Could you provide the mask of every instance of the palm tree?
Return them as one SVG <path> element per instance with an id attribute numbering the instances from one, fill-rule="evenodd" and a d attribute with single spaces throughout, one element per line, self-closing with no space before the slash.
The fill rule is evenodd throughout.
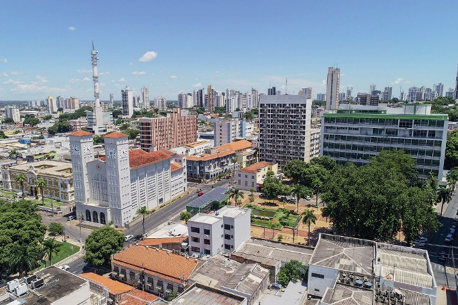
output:
<path id="1" fill-rule="evenodd" d="M 303 218 L 303 224 L 306 224 L 308 227 L 308 239 L 307 243 L 309 243 L 310 239 L 310 236 L 311 224 L 315 224 L 317 219 L 313 212 L 313 210 L 308 209 L 303 212 L 304 217 Z"/>
<path id="2" fill-rule="evenodd" d="M 22 191 L 22 197 L 25 197 L 24 188 L 24 182 L 28 181 L 27 180 L 24 174 L 22 173 L 21 173 L 15 177 L 15 181 L 20 183 Z"/>
<path id="3" fill-rule="evenodd" d="M 299 213 L 299 200 L 303 197 L 307 195 L 307 190 L 304 186 L 299 184 L 295 184 L 291 190 L 291 195 L 293 195 L 296 199 L 297 207 L 297 211 L 295 212 Z"/>
<path id="4" fill-rule="evenodd" d="M 52 265 L 52 258 L 53 254 L 58 254 L 62 244 L 54 240 L 56 239 L 53 238 L 49 238 L 44 241 L 43 244 L 44 251 L 48 254 L 49 258 L 50 266 Z"/>
<path id="5" fill-rule="evenodd" d="M 34 270 L 39 265 L 38 262 L 42 254 L 38 246 L 39 245 L 16 245 L 13 249 L 9 261 L 9 266 L 12 272 L 17 272 L 21 275 L 26 274 L 30 271 Z"/>
<path id="6" fill-rule="evenodd" d="M 149 215 L 150 213 L 151 215 L 151 211 L 148 211 L 146 207 L 146 206 L 142 207 L 137 211 L 138 216 L 139 215 L 142 215 L 142 219 L 143 233 L 143 237 L 145 234 L 145 216 Z"/>
<path id="7" fill-rule="evenodd" d="M 321 180 L 317 178 L 312 181 L 312 186 L 316 191 L 316 206 L 318 206 L 318 200 L 319 194 L 322 184 Z"/>
<path id="8" fill-rule="evenodd" d="M 47 183 L 43 178 L 38 178 L 36 184 L 36 186 L 40 188 L 41 195 L 42 199 L 42 205 L 44 205 L 44 187 L 46 187 Z M 52 202 L 51 200 L 51 205 L 53 211 L 53 207 Z"/>
<path id="9" fill-rule="evenodd" d="M 19 154 L 17 150 L 13 149 L 9 152 L 9 157 L 11 158 L 15 158 L 17 164 L 17 158 Z"/>
<path id="10" fill-rule="evenodd" d="M 458 168 L 453 168 L 455 169 L 450 170 L 448 174 L 447 175 L 447 181 L 452 191 L 454 191 L 456 184 L 456 183 L 458 180 Z"/>
<path id="11" fill-rule="evenodd" d="M 443 214 L 443 207 L 445 202 L 450 202 L 452 198 L 452 192 L 450 188 L 442 187 L 441 186 L 438 190 L 438 196 L 437 199 L 439 200 L 437 201 L 442 203 L 441 210 L 441 217 Z"/>
<path id="12" fill-rule="evenodd" d="M 237 206 L 238 200 L 239 198 L 243 199 L 244 197 L 244 193 L 240 190 L 236 188 L 234 188 L 229 191 L 229 199 L 234 199 L 234 205 Z"/>

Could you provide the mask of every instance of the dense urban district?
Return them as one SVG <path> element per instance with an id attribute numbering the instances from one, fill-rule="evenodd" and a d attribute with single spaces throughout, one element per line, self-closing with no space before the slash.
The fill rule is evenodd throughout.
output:
<path id="1" fill-rule="evenodd" d="M 368 93 L 358 92 L 354 98 L 351 87 L 340 93 L 340 68 L 328 68 L 326 93 L 313 97 L 311 88 L 282 93 L 272 86 L 265 94 L 253 89 L 246 93 L 230 89 L 219 93 L 211 86 L 178 95 L 177 102 L 160 97 L 151 100 L 147 86 L 137 94 L 127 87 L 120 92 L 121 104 L 112 93 L 107 101 L 101 101 L 99 94 L 98 51 L 91 49 L 94 100 L 84 101 L 74 97 L 48 97 L 43 100 L 5 102 L 1 109 L 2 121 L 0 135 L 1 178 L 0 201 L 0 304 L 133 304 L 214 304 L 219 305 L 254 304 L 347 304 L 354 305 L 389 304 L 436 305 L 457 300 L 456 253 L 458 158 L 458 85 L 444 93 L 443 83 L 434 84 L 433 88 L 413 87 L 396 98 L 390 86 L 379 91 L 373 83 Z"/>

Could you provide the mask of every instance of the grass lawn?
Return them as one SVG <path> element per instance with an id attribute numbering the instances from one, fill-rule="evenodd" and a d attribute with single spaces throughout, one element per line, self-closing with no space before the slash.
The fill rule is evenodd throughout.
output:
<path id="1" fill-rule="evenodd" d="M 61 206 L 66 204 L 61 202 L 47 198 L 45 198 L 44 201 L 44 206 L 50 208 L 51 208 L 51 204 L 52 202 L 55 209 L 56 209 Z M 0 191 L 0 197 L 2 197 L 6 199 L 12 199 L 15 197 L 12 195 L 16 193 L 12 192 L 6 191 L 1 188 Z M 43 205 L 42 204 L 41 194 L 37 199 L 34 197 L 26 197 L 25 199 L 33 202 L 39 205 Z M 18 200 L 22 198 L 16 198 Z"/>
<path id="2" fill-rule="evenodd" d="M 262 208 L 249 204 L 248 204 L 243 207 L 252 209 L 252 214 L 255 215 L 270 217 L 274 218 L 270 220 L 266 219 L 262 219 L 255 217 L 252 218 L 252 223 L 255 225 L 265 227 L 270 227 L 274 224 L 276 229 L 280 229 L 284 226 L 280 223 L 280 219 L 286 220 L 285 226 L 292 227 L 300 217 L 299 215 L 294 215 L 290 212 L 288 217 L 285 215 L 289 212 L 280 208 L 278 209 L 270 209 Z"/>
<path id="3" fill-rule="evenodd" d="M 69 243 L 67 242 L 63 242 L 59 252 L 58 254 L 53 256 L 52 259 L 53 264 L 54 264 L 66 258 L 79 251 L 80 247 Z M 48 260 L 44 262 L 41 262 L 40 269 L 49 266 L 49 260 Z"/>

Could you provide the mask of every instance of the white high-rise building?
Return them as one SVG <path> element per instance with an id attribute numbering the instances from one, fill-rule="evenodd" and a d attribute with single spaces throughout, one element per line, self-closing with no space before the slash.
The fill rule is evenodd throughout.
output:
<path id="1" fill-rule="evenodd" d="M 436 92 L 436 96 L 439 97 L 443 97 L 443 91 L 444 85 L 442 83 L 438 83 L 436 86 L 436 83 L 433 87 L 433 91 Z"/>
<path id="2" fill-rule="evenodd" d="M 141 92 L 141 97 L 143 105 L 142 105 L 144 109 L 149 110 L 151 108 L 150 105 L 149 88 L 145 87 L 142 87 Z"/>
<path id="3" fill-rule="evenodd" d="M 455 94 L 454 98 L 458 100 L 458 67 L 457 70 L 456 82 L 455 89 Z"/>
<path id="4" fill-rule="evenodd" d="M 329 67 L 328 70 L 327 80 L 326 103 L 326 109 L 329 110 L 334 110 L 338 109 L 339 103 L 339 99 L 340 77 L 340 69 L 338 68 Z"/>
<path id="5" fill-rule="evenodd" d="M 182 92 L 178 94 L 178 107 L 182 109 L 184 108 L 188 108 L 186 107 L 187 105 L 187 97 L 188 95 L 186 93 Z"/>
<path id="6" fill-rule="evenodd" d="M 260 116 L 259 153 L 259 160 L 275 163 L 278 163 L 280 168 L 284 167 L 288 161 L 295 160 L 302 160 L 308 162 L 311 156 L 310 154 L 312 99 L 307 99 L 305 95 L 261 95 L 259 112 Z"/>
<path id="7" fill-rule="evenodd" d="M 63 97 L 62 96 L 58 96 L 56 99 L 57 108 L 61 108 L 65 109 L 66 108 L 65 105 L 65 101 Z"/>
<path id="8" fill-rule="evenodd" d="M 176 197 L 187 189 L 186 158 L 168 151 L 162 150 L 148 153 L 140 149 L 129 151 L 128 137 L 124 134 L 116 132 L 104 136 L 105 156 L 95 159 L 94 154 L 92 134 L 81 130 L 70 134 L 70 149 L 72 161 L 76 212 L 79 220 L 82 216 L 85 221 L 107 224 L 111 221 L 117 226 L 125 226 L 132 221 L 141 207 L 145 207 L 150 210 Z"/>
<path id="9" fill-rule="evenodd" d="M 124 116 L 131 118 L 133 114 L 133 94 L 129 87 L 127 87 L 123 90 L 121 90 L 122 98 L 123 117 Z"/>
<path id="10" fill-rule="evenodd" d="M 12 119 L 15 123 L 19 123 L 21 122 L 19 109 L 15 106 L 9 106 L 5 107 L 5 113 L 6 117 Z"/>
<path id="11" fill-rule="evenodd" d="M 110 94 L 110 97 L 109 108 L 114 108 L 114 95 L 112 94 Z"/>
<path id="12" fill-rule="evenodd" d="M 155 108 L 159 109 L 159 111 L 167 111 L 167 101 L 165 97 L 156 97 L 155 100 L 154 105 L 155 103 Z"/>
<path id="13" fill-rule="evenodd" d="M 56 100 L 51 96 L 48 96 L 47 100 L 46 98 L 46 103 L 49 115 L 55 112 L 57 112 L 58 107 L 57 106 Z"/>
<path id="14" fill-rule="evenodd" d="M 305 95 L 307 99 L 312 99 L 312 88 L 310 87 L 306 88 L 302 88 L 302 89 L 299 94 L 300 95 Z"/>

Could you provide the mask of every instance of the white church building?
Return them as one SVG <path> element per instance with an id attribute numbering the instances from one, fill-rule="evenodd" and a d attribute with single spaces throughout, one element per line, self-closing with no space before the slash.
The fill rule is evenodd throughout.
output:
<path id="1" fill-rule="evenodd" d="M 150 210 L 172 199 L 187 190 L 186 157 L 164 150 L 152 152 L 146 152 L 140 149 L 129 150 L 128 136 L 119 132 L 110 133 L 104 137 L 105 149 L 105 156 L 94 158 L 93 135 L 88 132 L 81 130 L 70 134 L 70 150 L 72 159 L 76 213 L 78 219 L 82 216 L 85 221 L 107 224 L 111 221 L 117 226 L 126 226 L 135 218 L 139 209 L 145 206 Z"/>

